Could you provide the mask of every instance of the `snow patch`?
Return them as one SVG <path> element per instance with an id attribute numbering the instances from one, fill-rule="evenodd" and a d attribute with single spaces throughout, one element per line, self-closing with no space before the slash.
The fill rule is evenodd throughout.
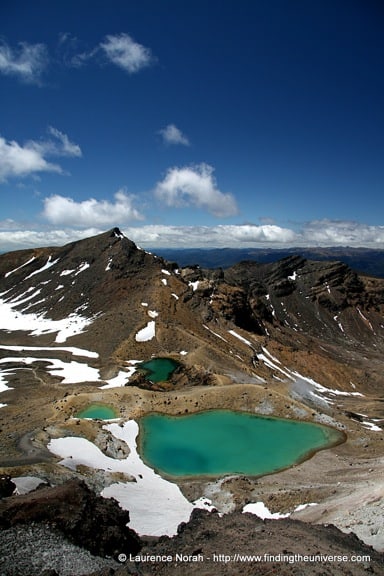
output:
<path id="1" fill-rule="evenodd" d="M 49 366 L 46 370 L 53 376 L 63 377 L 62 384 L 67 384 L 78 383 L 86 381 L 99 381 L 99 371 L 96 369 L 84 363 L 74 361 L 66 362 L 58 359 L 39 357 L 8 357 L 0 359 L 0 364 L 7 363 L 14 363 L 17 365 L 17 369 L 20 369 L 20 364 L 27 366 L 34 364 L 36 362 L 47 362 Z"/>
<path id="2" fill-rule="evenodd" d="M 58 262 L 60 260 L 58 259 L 52 261 L 52 259 L 51 255 L 50 255 L 45 265 L 43 266 L 39 269 L 35 271 L 28 275 L 25 279 L 26 280 L 34 276 L 35 275 L 40 273 L 48 269 Z"/>
<path id="3" fill-rule="evenodd" d="M 211 333 L 225 342 L 228 342 L 224 337 L 210 329 L 208 326 L 204 325 L 202 326 L 209 331 Z"/>
<path id="4" fill-rule="evenodd" d="M 80 265 L 80 266 L 77 270 L 75 274 L 75 276 L 76 276 L 82 272 L 90 267 L 90 264 L 86 262 L 85 262 Z"/>
<path id="5" fill-rule="evenodd" d="M 243 337 L 233 330 L 228 330 L 229 333 L 244 343 L 252 348 L 253 347 L 251 342 Z"/>
<path id="6" fill-rule="evenodd" d="M 63 343 L 70 337 L 81 333 L 92 323 L 93 319 L 89 318 L 73 313 L 61 320 L 53 320 L 46 318 L 44 313 L 39 315 L 35 313 L 23 313 L 13 309 L 13 305 L 21 303 L 9 303 L 0 298 L 0 329 L 8 331 L 19 330 L 28 332 L 33 336 L 57 332 L 56 343 Z"/>
<path id="7" fill-rule="evenodd" d="M 292 512 L 286 513 L 272 513 L 265 505 L 262 501 L 257 502 L 248 504 L 243 507 L 243 513 L 251 513 L 257 516 L 262 519 L 276 519 L 276 520 L 289 517 L 293 513 L 301 511 L 310 506 L 316 506 L 318 503 L 309 503 L 298 505 Z"/>
<path id="8" fill-rule="evenodd" d="M 65 351 L 77 356 L 82 356 L 90 358 L 99 358 L 99 353 L 75 347 L 38 347 L 15 345 L 0 345 L 0 349 L 8 350 L 13 351 L 22 351 L 20 352 L 29 351 L 49 351 L 53 352 L 60 351 Z"/>
<path id="9" fill-rule="evenodd" d="M 107 267 L 106 265 L 105 271 L 109 271 L 111 268 L 112 258 L 111 256 L 108 260 Z"/>
<path id="10" fill-rule="evenodd" d="M 198 280 L 194 282 L 190 282 L 189 281 L 188 286 L 192 287 L 193 291 L 196 291 L 198 288 L 200 282 L 198 281 L 200 280 Z"/>
<path id="11" fill-rule="evenodd" d="M 34 256 L 31 258 L 26 262 L 20 266 L 8 272 L 4 275 L 4 277 L 8 277 L 9 276 L 18 270 L 26 266 L 36 259 L 36 257 Z"/>
<path id="12" fill-rule="evenodd" d="M 290 517 L 290 513 L 283 514 L 279 513 L 271 513 L 269 509 L 265 505 L 262 501 L 254 503 L 249 503 L 243 507 L 243 513 L 250 513 L 255 515 L 262 519 L 278 519 Z"/>
<path id="13" fill-rule="evenodd" d="M 368 429 L 372 431 L 383 432 L 383 429 L 372 422 L 367 421 L 363 421 L 362 424 Z"/>
<path id="14" fill-rule="evenodd" d="M 143 329 L 139 330 L 135 336 L 135 340 L 138 342 L 143 342 L 148 341 L 154 338 L 155 336 L 155 321 L 153 320 L 147 323 L 147 324 Z"/>

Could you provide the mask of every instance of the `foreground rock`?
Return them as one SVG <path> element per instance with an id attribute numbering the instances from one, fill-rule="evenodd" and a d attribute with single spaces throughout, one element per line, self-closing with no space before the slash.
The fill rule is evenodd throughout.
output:
<path id="1" fill-rule="evenodd" d="M 11 497 L 2 499 L 0 503 L 0 529 L 5 530 L 20 524 L 41 523 L 59 530 L 72 542 L 98 556 L 108 556 L 117 557 L 119 553 L 132 554 L 137 553 L 141 547 L 140 540 L 136 533 L 126 526 L 129 521 L 129 513 L 121 509 L 116 501 L 96 496 L 83 482 L 74 480 L 52 488 L 44 488 L 25 495 Z"/>
<path id="2" fill-rule="evenodd" d="M 16 488 L 16 484 L 11 480 L 10 476 L 5 475 L 0 477 L 0 499 L 6 497 L 11 496 L 15 490 Z"/>
<path id="3" fill-rule="evenodd" d="M 124 576 L 130 574 L 145 576 L 160 575 L 169 576 L 217 576 L 234 576 L 240 574 L 247 576 L 260 576 L 268 574 L 318 576 L 357 576 L 369 574 L 381 575 L 384 562 L 384 555 L 363 544 L 355 535 L 343 533 L 333 526 L 313 526 L 289 519 L 263 521 L 254 515 L 237 512 L 223 516 L 200 510 L 194 511 L 189 522 L 181 525 L 175 537 L 152 538 L 143 543 L 126 525 L 129 514 L 120 509 L 115 501 L 97 497 L 82 482 L 70 481 L 60 486 L 41 489 L 26 495 L 6 498 L 0 502 L 0 575 L 5 576 L 40 576 L 44 574 L 48 576 Z"/>
<path id="4" fill-rule="evenodd" d="M 253 515 L 238 513 L 221 516 L 195 509 L 189 523 L 181 526 L 178 535 L 172 538 L 161 538 L 155 545 L 146 546 L 141 550 L 139 558 L 154 556 L 163 557 L 160 562 L 138 562 L 141 575 L 183 576 L 204 575 L 236 576 L 240 574 L 252 576 L 275 574 L 281 576 L 296 575 L 315 576 L 354 576 L 383 573 L 384 556 L 361 542 L 356 536 L 344 534 L 333 526 L 311 526 L 301 522 L 287 519 L 279 520 L 262 520 Z M 317 557 L 310 561 L 311 556 Z"/>
<path id="5" fill-rule="evenodd" d="M 92 555 L 89 551 L 73 544 L 60 531 L 45 523 L 37 523 L 19 524 L 0 532 L 0 576 L 80 576 L 94 573 L 107 575 L 110 569 L 119 569 L 119 563 L 114 560 Z"/>

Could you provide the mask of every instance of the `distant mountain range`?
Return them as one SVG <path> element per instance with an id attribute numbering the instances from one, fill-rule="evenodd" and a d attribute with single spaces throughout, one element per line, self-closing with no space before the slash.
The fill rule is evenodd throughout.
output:
<path id="1" fill-rule="evenodd" d="M 278 249 L 250 248 L 218 248 L 204 249 L 194 248 L 186 249 L 158 248 L 154 247 L 152 251 L 168 260 L 173 260 L 184 266 L 196 264 L 202 267 L 213 268 L 221 267 L 226 268 L 245 260 L 251 260 L 262 263 L 275 262 L 288 256 L 298 255 L 310 260 L 326 261 L 333 260 L 338 260 L 343 262 L 359 273 L 384 278 L 384 250 L 364 248 L 341 247 L 323 247 L 316 248 L 310 247 L 304 248 L 298 247 Z"/>

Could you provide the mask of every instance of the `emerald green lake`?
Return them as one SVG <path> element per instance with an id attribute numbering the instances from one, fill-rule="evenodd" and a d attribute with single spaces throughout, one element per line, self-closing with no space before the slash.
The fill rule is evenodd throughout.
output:
<path id="1" fill-rule="evenodd" d="M 146 362 L 142 363 L 137 367 L 144 369 L 147 373 L 145 378 L 153 382 L 158 382 L 167 381 L 170 376 L 180 364 L 174 360 L 170 358 L 154 358 Z"/>
<path id="2" fill-rule="evenodd" d="M 230 474 L 264 475 L 289 467 L 311 456 L 316 451 L 333 446 L 345 440 L 345 435 L 337 430 L 320 425 L 283 419 L 264 417 L 247 413 L 222 410 L 216 410 L 175 417 L 154 413 L 144 416 L 140 421 L 140 449 L 142 457 L 152 468 L 171 476 L 197 476 L 201 475 L 216 476 Z"/>
<path id="3" fill-rule="evenodd" d="M 111 408 L 107 406 L 103 405 L 93 404 L 95 405 L 91 405 L 77 414 L 75 417 L 83 419 L 87 418 L 92 419 L 101 419 L 103 420 L 114 419 L 117 417 L 115 411 Z"/>

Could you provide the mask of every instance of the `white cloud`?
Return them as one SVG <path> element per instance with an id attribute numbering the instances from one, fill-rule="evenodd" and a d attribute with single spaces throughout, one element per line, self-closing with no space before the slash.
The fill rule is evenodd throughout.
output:
<path id="1" fill-rule="evenodd" d="M 77 37 L 74 36 L 69 32 L 59 34 L 58 43 L 58 48 L 57 52 L 59 60 L 62 63 L 67 67 L 74 68 L 80 68 L 89 60 L 95 56 L 99 49 L 98 47 L 91 50 L 84 50 L 80 53 L 80 42 Z"/>
<path id="2" fill-rule="evenodd" d="M 380 249 L 384 249 L 384 226 L 371 226 L 363 223 L 344 221 L 321 220 L 306 223 L 301 230 L 295 230 L 274 225 L 254 225 L 250 224 L 236 225 L 196 226 L 182 226 L 148 225 L 136 228 L 127 228 L 123 230 L 126 235 L 141 246 L 150 248 L 159 247 L 189 248 L 196 247 L 208 248 L 213 247 L 231 247 L 235 248 L 248 247 L 268 247 L 273 248 L 322 246 L 326 247 L 339 246 L 364 247 Z"/>
<path id="3" fill-rule="evenodd" d="M 243 244 L 248 243 L 279 243 L 291 243 L 298 239 L 298 235 L 293 230 L 269 224 L 256 225 L 246 224 L 248 225 L 232 226 L 222 226 L 218 227 L 220 235 L 229 237 L 233 240 Z"/>
<path id="4" fill-rule="evenodd" d="M 375 245 L 382 245 L 384 242 L 384 226 L 372 226 L 353 221 L 335 221 L 326 219 L 309 222 L 305 225 L 302 233 L 303 239 L 312 244 L 316 244 L 326 246 L 338 245 L 363 246 L 368 246 L 375 247 Z"/>
<path id="5" fill-rule="evenodd" d="M 56 145 L 54 152 L 56 155 L 65 156 L 70 156 L 81 157 L 82 153 L 79 145 L 76 144 L 70 141 L 67 135 L 61 132 L 57 129 L 53 127 L 49 127 L 48 131 L 52 136 L 58 140 L 59 146 Z"/>
<path id="6" fill-rule="evenodd" d="M 57 164 L 53 164 L 47 161 L 41 151 L 35 148 L 32 142 L 28 143 L 24 146 L 20 146 L 17 142 L 13 141 L 8 142 L 0 136 L 0 181 L 4 181 L 10 177 L 25 177 L 38 172 L 62 172 L 61 168 Z"/>
<path id="7" fill-rule="evenodd" d="M 42 74 L 48 63 L 48 54 L 46 46 L 42 44 L 29 44 L 25 42 L 19 44 L 17 49 L 13 49 L 4 42 L 0 43 L 0 72 L 6 75 L 15 76 L 28 83 L 39 83 Z"/>
<path id="8" fill-rule="evenodd" d="M 82 230 L 77 230 L 71 229 L 67 230 L 59 229 L 50 230 L 42 229 L 38 230 L 34 229 L 22 229 L 22 226 L 17 227 L 15 222 L 11 229 L 5 229 L 6 227 L 0 225 L 0 252 L 6 252 L 21 249 L 48 246 L 61 246 L 74 241 L 93 236 L 101 232 L 96 228 L 90 228 Z"/>
<path id="9" fill-rule="evenodd" d="M 149 65 L 152 61 L 151 51 L 142 45 L 135 42 L 128 34 L 123 33 L 118 35 L 107 35 L 104 42 L 99 45 L 109 60 L 124 70 L 129 73 L 134 73 Z"/>
<path id="10" fill-rule="evenodd" d="M 372 226 L 362 223 L 343 221 L 322 220 L 308 223 L 300 231 L 269 225 L 251 225 L 185 226 L 150 225 L 134 227 L 120 226 L 125 235 L 143 248 L 149 248 L 156 252 L 156 247 L 191 248 L 233 247 L 231 248 L 252 247 L 259 248 L 266 247 L 272 248 L 324 246 L 345 246 L 384 249 L 384 226 Z M 28 228 L 10 219 L 0 222 L 0 252 L 32 247 L 61 245 L 98 234 L 119 223 L 116 218 L 111 222 L 100 225 L 95 215 L 90 226 L 85 229 L 74 229 L 75 223 L 71 222 L 68 228 L 38 229 Z M 74 203 L 69 206 L 76 211 L 84 203 Z M 113 206 L 118 204 L 101 203 L 95 203 Z"/>
<path id="11" fill-rule="evenodd" d="M 67 135 L 61 132 L 57 129 L 51 126 L 49 126 L 48 133 L 54 138 L 48 139 L 43 139 L 39 141 L 29 141 L 26 143 L 26 147 L 39 152 L 43 156 L 79 157 L 83 155 L 80 146 L 70 141 Z"/>
<path id="12" fill-rule="evenodd" d="M 164 179 L 156 185 L 155 196 L 169 206 L 176 207 L 192 205 L 206 210 L 217 217 L 225 217 L 235 215 L 237 212 L 236 202 L 232 194 L 221 192 L 217 187 L 216 181 L 213 175 L 214 169 L 208 165 L 203 163 L 196 166 L 180 168 L 173 168 L 169 169 Z"/>
<path id="13" fill-rule="evenodd" d="M 86 227 L 105 227 L 125 224 L 130 221 L 143 219 L 143 216 L 133 206 L 134 197 L 121 189 L 114 195 L 115 201 L 113 203 L 106 200 L 97 200 L 93 198 L 79 202 L 77 202 L 71 198 L 58 195 L 54 195 L 44 200 L 44 207 L 43 216 L 52 224 L 56 225 Z"/>
<path id="14" fill-rule="evenodd" d="M 167 144 L 173 144 L 180 145 L 189 146 L 190 143 L 187 137 L 173 124 L 169 124 L 163 129 L 158 132 L 163 136 L 163 141 Z"/>
<path id="15" fill-rule="evenodd" d="M 263 246 L 295 245 L 296 241 L 300 238 L 294 231 L 276 226 L 265 225 L 261 226 L 253 225 L 229 225 L 207 226 L 182 226 L 148 225 L 136 228 L 129 228 L 123 231 L 126 235 L 140 245 L 152 248 L 156 246 L 181 248 L 202 247 L 246 247 L 254 245 Z"/>
<path id="16" fill-rule="evenodd" d="M 52 127 L 47 131 L 54 138 L 37 141 L 31 140 L 23 145 L 19 145 L 16 141 L 7 141 L 0 136 L 0 181 L 4 181 L 8 178 L 13 177 L 24 177 L 41 172 L 52 172 L 63 173 L 62 169 L 59 165 L 48 162 L 45 156 L 73 156 L 78 157 L 82 154 L 79 146 L 70 141 L 67 135 Z"/>

